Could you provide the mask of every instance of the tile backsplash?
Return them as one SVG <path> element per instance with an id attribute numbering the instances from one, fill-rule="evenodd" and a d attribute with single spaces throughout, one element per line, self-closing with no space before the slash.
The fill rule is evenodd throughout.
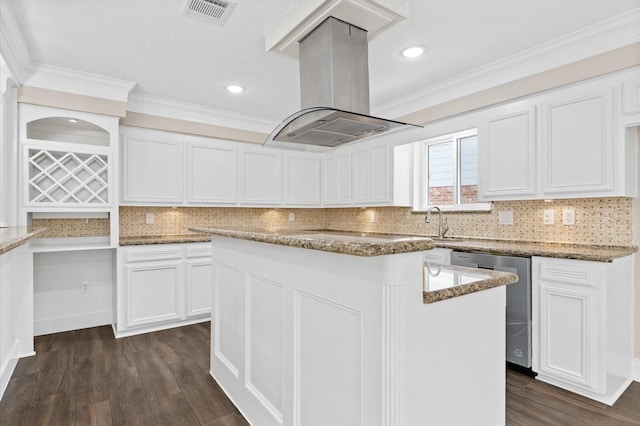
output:
<path id="1" fill-rule="evenodd" d="M 41 235 L 40 238 L 53 238 L 76 237 L 86 237 L 109 236 L 110 232 L 110 218 L 91 218 L 89 219 L 32 219 L 32 226 L 39 227 L 48 227 L 46 233 Z"/>
<path id="2" fill-rule="evenodd" d="M 187 233 L 190 226 L 241 227 L 276 230 L 329 229 L 352 231 L 429 235 L 437 234 L 437 215 L 429 225 L 424 222 L 425 213 L 415 213 L 409 208 L 392 207 L 306 209 L 187 207 L 171 208 L 163 207 L 120 207 L 120 236 L 136 236 Z M 555 200 L 549 203 L 540 200 L 524 201 L 494 202 L 490 212 L 444 212 L 449 226 L 448 236 L 590 244 L 632 245 L 632 198 L 590 198 L 581 199 Z M 573 208 L 575 212 L 575 226 L 562 225 L 562 208 Z M 513 211 L 513 225 L 498 225 L 498 215 L 500 211 Z M 555 225 L 543 225 L 543 210 L 554 209 Z M 145 224 L 146 213 L 154 213 L 154 225 Z M 375 212 L 375 223 L 370 223 L 370 212 Z M 295 221 L 289 221 L 289 213 L 294 213 Z"/>
<path id="3" fill-rule="evenodd" d="M 211 207 L 126 207 L 120 207 L 120 235 L 124 237 L 187 233 L 190 226 L 241 227 L 274 230 L 330 229 L 350 231 L 429 235 L 437 235 L 438 220 L 436 214 L 430 224 L 424 223 L 425 213 L 414 213 L 410 208 L 391 207 L 310 209 Z M 491 212 L 444 212 L 449 227 L 448 236 L 590 244 L 632 245 L 632 198 L 590 198 L 581 199 L 555 200 L 549 203 L 540 200 L 524 201 L 493 202 Z M 43 238 L 102 236 L 109 236 L 109 219 L 33 219 L 33 225 L 50 228 Z M 571 208 L 575 210 L 575 226 L 562 225 L 562 208 Z M 499 211 L 513 211 L 513 225 L 498 225 Z M 552 226 L 543 224 L 543 211 L 553 209 L 555 222 Z M 154 213 L 154 224 L 148 225 L 145 220 L 147 213 Z M 370 222 L 370 212 L 375 212 L 375 223 Z M 295 215 L 294 221 L 289 221 L 290 212 Z"/>

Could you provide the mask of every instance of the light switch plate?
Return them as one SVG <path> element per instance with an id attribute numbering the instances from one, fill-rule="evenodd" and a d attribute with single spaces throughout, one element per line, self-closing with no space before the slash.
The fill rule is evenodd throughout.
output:
<path id="1" fill-rule="evenodd" d="M 545 209 L 543 213 L 543 224 L 546 225 L 553 225 L 555 220 L 554 213 L 554 209 Z"/>
<path id="2" fill-rule="evenodd" d="M 575 209 L 571 208 L 564 208 L 562 213 L 563 223 L 565 225 L 575 225 Z"/>
<path id="3" fill-rule="evenodd" d="M 499 215 L 498 219 L 499 221 L 499 225 L 513 225 L 513 211 L 499 211 Z"/>
<path id="4" fill-rule="evenodd" d="M 154 213 L 146 213 L 145 222 L 145 223 L 151 225 L 149 224 L 154 224 Z"/>
<path id="5" fill-rule="evenodd" d="M 371 211 L 370 213 L 369 211 L 369 222 L 371 223 L 375 223 L 376 221 L 376 213 L 375 211 Z"/>

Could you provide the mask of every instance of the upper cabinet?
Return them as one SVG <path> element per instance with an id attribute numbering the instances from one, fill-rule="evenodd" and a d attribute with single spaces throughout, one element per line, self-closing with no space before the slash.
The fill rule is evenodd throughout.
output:
<path id="1" fill-rule="evenodd" d="M 181 204 L 184 198 L 183 153 L 184 143 L 169 136 L 154 132 L 147 133 L 133 131 L 123 136 L 123 162 L 122 197 L 125 202 Z"/>
<path id="2" fill-rule="evenodd" d="M 323 205 L 346 207 L 355 205 L 360 206 L 411 206 L 411 166 L 412 162 L 411 147 L 407 145 L 393 148 L 386 140 L 367 140 L 324 153 L 322 159 Z"/>
<path id="3" fill-rule="evenodd" d="M 117 153 L 117 118 L 32 105 L 20 104 L 20 143 L 22 151 L 22 189 L 21 193 L 22 207 L 29 211 L 81 211 L 89 209 L 104 211 L 117 204 L 114 201 L 116 190 L 114 170 L 117 166 L 113 156 Z"/>
<path id="4" fill-rule="evenodd" d="M 240 150 L 240 185 L 242 189 L 240 203 L 251 205 L 278 205 L 282 203 L 282 156 L 280 151 L 260 148 L 248 148 Z"/>
<path id="5" fill-rule="evenodd" d="M 237 172 L 237 149 L 231 144 L 219 144 L 215 145 L 196 142 L 189 142 L 187 149 L 187 204 L 234 204 L 237 199 L 237 184 L 236 180 Z"/>
<path id="6" fill-rule="evenodd" d="M 321 197 L 320 194 L 320 156 L 316 154 L 292 152 L 284 152 L 284 169 L 285 195 L 284 205 L 319 206 Z"/>
<path id="7" fill-rule="evenodd" d="M 545 195 L 558 194 L 601 193 L 605 194 L 615 192 L 613 172 L 614 168 L 613 153 L 616 144 L 613 131 L 614 120 L 613 101 L 613 88 L 588 94 L 570 95 L 555 99 L 542 105 L 541 134 L 542 191 Z"/>
<path id="8" fill-rule="evenodd" d="M 639 124 L 640 117 L 634 106 L 637 100 L 638 84 L 635 80 L 621 83 L 621 76 L 609 76 L 495 108 L 486 111 L 479 135 L 480 157 L 480 198 L 485 201 L 504 200 L 623 196 L 636 196 L 635 174 L 637 153 L 637 135 L 632 129 Z"/>
<path id="9" fill-rule="evenodd" d="M 483 125 L 479 130 L 479 185 L 482 189 L 483 199 L 509 199 L 516 195 L 523 197 L 534 197 L 536 193 L 536 156 L 535 107 L 525 105 L 521 103 L 496 109 L 484 120 Z"/>

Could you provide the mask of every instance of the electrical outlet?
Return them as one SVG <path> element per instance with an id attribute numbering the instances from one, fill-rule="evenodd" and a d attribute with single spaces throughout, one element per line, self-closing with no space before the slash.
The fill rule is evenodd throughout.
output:
<path id="1" fill-rule="evenodd" d="M 513 211 L 499 211 L 499 215 L 498 219 L 499 221 L 499 225 L 513 225 Z"/>
<path id="2" fill-rule="evenodd" d="M 288 216 L 288 220 L 291 222 L 294 222 L 295 220 L 295 214 L 294 212 L 290 212 Z"/>
<path id="3" fill-rule="evenodd" d="M 84 294 L 89 293 L 90 289 L 90 283 L 87 281 L 83 281 L 81 284 L 81 294 Z"/>
<path id="4" fill-rule="evenodd" d="M 376 213 L 375 211 L 371 211 L 370 213 L 369 211 L 369 222 L 371 223 L 375 223 L 376 221 Z"/>
<path id="5" fill-rule="evenodd" d="M 149 224 L 154 224 L 154 218 L 155 220 L 154 213 L 146 213 L 145 222 L 146 224 L 151 225 Z"/>
<path id="6" fill-rule="evenodd" d="M 563 220 L 563 224 L 566 225 L 575 225 L 575 209 L 571 208 L 564 208 L 562 214 Z"/>
<path id="7" fill-rule="evenodd" d="M 553 225 L 555 220 L 554 213 L 554 209 L 545 209 L 543 213 L 543 224 L 546 225 Z"/>

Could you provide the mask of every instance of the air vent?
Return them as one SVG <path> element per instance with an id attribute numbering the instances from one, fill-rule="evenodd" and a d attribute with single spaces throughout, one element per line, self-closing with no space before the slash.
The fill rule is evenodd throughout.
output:
<path id="1" fill-rule="evenodd" d="M 234 8 L 236 4 L 230 1 L 216 0 L 187 0 L 181 13 L 185 16 L 188 16 L 205 22 L 220 26 L 222 26 Z"/>

